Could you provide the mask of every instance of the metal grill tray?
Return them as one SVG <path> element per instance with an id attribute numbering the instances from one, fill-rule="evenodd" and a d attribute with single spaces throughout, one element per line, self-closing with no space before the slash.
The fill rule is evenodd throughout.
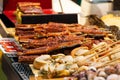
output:
<path id="1" fill-rule="evenodd" d="M 17 54 L 5 54 L 6 56 L 11 58 L 12 57 L 17 57 Z"/>
<path id="2" fill-rule="evenodd" d="M 15 70 L 19 75 L 22 79 L 23 80 L 29 80 L 29 76 L 33 74 L 28 64 L 21 63 L 17 62 L 13 63 L 12 64 L 12 65 Z"/>

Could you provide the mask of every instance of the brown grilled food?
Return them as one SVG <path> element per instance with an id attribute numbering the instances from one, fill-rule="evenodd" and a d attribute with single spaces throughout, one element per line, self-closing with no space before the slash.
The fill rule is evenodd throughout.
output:
<path id="1" fill-rule="evenodd" d="M 18 2 L 17 6 L 18 6 L 19 11 L 20 11 L 24 14 L 39 14 L 43 13 L 42 10 L 42 9 L 39 2 Z"/>
<path id="2" fill-rule="evenodd" d="M 16 31 L 16 35 L 18 36 L 18 40 L 21 44 L 23 48 L 23 50 L 22 52 L 18 52 L 19 57 L 23 57 L 18 59 L 20 59 L 19 61 L 20 61 L 24 62 L 21 59 L 25 60 L 27 59 L 22 59 L 27 57 L 28 56 L 29 58 L 32 57 L 28 55 L 36 55 L 46 54 L 48 54 L 52 52 L 54 53 L 57 49 L 59 54 L 59 50 L 62 49 L 72 48 L 76 46 L 86 46 L 90 49 L 94 43 L 95 44 L 104 41 L 104 37 L 108 36 L 109 38 L 110 31 L 105 30 L 107 29 L 100 28 L 96 26 L 85 26 L 78 24 L 72 24 L 58 23 L 50 22 L 47 24 L 20 24 L 16 25 L 15 29 Z M 67 53 L 69 53 L 68 50 Z M 24 57 L 25 55 L 26 57 Z"/>

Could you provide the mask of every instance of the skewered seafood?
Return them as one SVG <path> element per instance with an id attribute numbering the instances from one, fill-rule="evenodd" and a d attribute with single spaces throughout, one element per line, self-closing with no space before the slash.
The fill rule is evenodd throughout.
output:
<path id="1" fill-rule="evenodd" d="M 40 55 L 30 55 L 28 56 L 19 56 L 18 59 L 19 62 L 28 63 L 33 63 L 34 59 L 38 57 Z"/>
<path id="2" fill-rule="evenodd" d="M 38 55 L 49 53 L 55 52 L 56 51 L 61 52 L 57 50 L 71 48 L 77 46 L 82 46 L 80 47 L 88 46 L 88 52 L 90 48 L 91 49 L 93 44 L 97 44 L 104 41 L 104 40 L 110 38 L 108 37 L 112 37 L 108 34 L 110 34 L 110 31 L 107 30 L 102 28 L 98 28 L 98 26 L 85 26 L 78 24 L 70 24 L 58 23 L 50 22 L 47 24 L 20 24 L 16 25 L 16 35 L 18 36 L 18 40 L 21 44 L 23 48 L 23 51 L 19 52 L 18 53 L 19 58 L 20 60 L 18 61 L 24 62 L 24 60 L 27 60 L 28 62 L 28 59 L 23 59 L 27 57 L 31 60 L 35 60 L 33 59 Z M 84 50 L 86 55 L 88 55 L 88 56 L 84 58 L 87 59 L 97 54 L 92 54 L 92 52 L 87 53 L 87 50 Z M 70 50 L 65 53 L 69 54 Z M 37 55 L 33 58 L 31 57 L 34 55 Z M 111 41 L 109 40 L 105 40 L 109 42 Z M 91 55 L 89 57 L 89 53 L 93 55 Z M 98 50 L 100 54 L 100 49 Z M 104 37 L 108 36 L 107 37 L 107 38 Z M 106 49 L 107 48 L 103 49 L 106 50 Z M 84 53 L 83 54 L 85 57 Z M 81 61 L 80 64 L 81 66 Z M 104 48 L 103 46 L 102 48 Z M 103 55 L 102 53 L 101 55 Z M 83 60 L 84 62 L 84 59 Z"/>
<path id="3" fill-rule="evenodd" d="M 39 72 L 40 75 L 45 77 L 46 75 L 47 78 L 60 77 L 70 76 L 71 74 L 72 73 L 76 71 L 79 67 L 76 63 L 71 62 L 69 61 L 73 60 L 71 56 L 63 56 L 61 57 L 61 55 L 56 55 L 58 56 L 57 60 L 60 56 L 61 58 L 60 59 L 59 61 L 54 60 L 51 55 L 51 60 L 48 61 L 52 63 L 46 63 L 43 65 L 42 65 L 43 63 L 42 64 L 40 59 L 40 62 L 39 60 L 40 63 L 38 63 L 33 64 L 34 68 L 36 69 L 39 69 L 40 71 L 39 70 L 40 74 Z M 37 65 L 37 68 L 36 67 L 36 64 L 39 65 L 37 64 L 41 65 L 43 66 L 41 66 L 38 67 Z M 66 61 L 66 57 L 69 58 L 67 57 L 71 57 L 71 59 L 67 59 Z M 42 63 L 43 62 L 45 61 L 42 61 Z M 36 62 L 35 60 L 34 62 Z"/>
<path id="4" fill-rule="evenodd" d="M 105 78 L 107 77 L 107 75 L 103 69 L 98 69 L 97 74 L 97 76 Z"/>
<path id="5" fill-rule="evenodd" d="M 18 55 L 25 55 L 36 54 L 47 53 L 51 51 L 66 47 L 72 47 L 78 45 L 79 45 L 83 42 L 81 41 L 84 40 L 84 37 L 80 36 L 72 35 L 65 35 L 67 36 L 63 35 L 65 36 L 54 37 L 56 38 L 50 38 L 50 37 L 46 40 L 47 39 L 44 40 L 42 38 L 42 40 L 36 40 L 36 41 L 34 39 L 34 44 L 33 42 L 30 46 L 30 43 L 28 43 L 30 48 L 32 44 L 32 48 L 34 49 L 29 49 L 29 48 L 23 51 L 24 52 L 19 52 Z M 44 41 L 39 43 L 37 43 L 38 41 L 42 41 L 43 40 Z"/>
<path id="6" fill-rule="evenodd" d="M 83 79 L 82 75 L 87 75 L 83 77 L 86 78 L 85 80 L 87 79 L 87 80 L 119 80 L 120 79 L 120 75 L 117 72 L 114 72 L 114 71 L 117 71 L 117 69 L 115 67 L 116 65 L 111 65 L 111 66 L 109 65 L 109 69 L 108 69 L 109 71 L 111 70 L 111 72 L 110 73 L 106 73 L 105 69 L 106 70 L 105 68 L 100 68 L 95 71 L 93 73 L 92 70 L 89 70 L 89 69 L 88 70 L 84 70 L 85 71 L 79 72 L 78 74 L 74 74 L 75 77 L 77 77 L 79 80 Z M 92 72 L 92 73 L 88 73 L 88 71 Z M 111 73 L 112 71 L 113 70 L 114 73 Z M 108 67 L 108 66 L 105 66 Z M 112 70 L 111 69 L 112 68 Z M 110 69 L 110 70 L 109 69 Z M 113 69 L 114 69 L 114 70 Z M 84 73 L 83 73 L 84 72 Z M 81 74 L 82 73 L 82 74 Z"/>
<path id="7" fill-rule="evenodd" d="M 112 74 L 108 76 L 106 80 L 119 80 L 120 78 L 117 74 Z"/>
<path id="8" fill-rule="evenodd" d="M 40 3 L 34 2 L 19 2 L 17 5 L 17 12 L 20 13 L 21 12 L 23 14 L 39 14 L 43 13 L 42 10 L 41 5 L 40 7 Z"/>
<path id="9" fill-rule="evenodd" d="M 51 50 L 50 48 L 43 47 L 43 48 L 41 47 L 41 49 L 38 48 L 39 50 L 38 50 L 36 48 L 35 49 L 29 49 L 30 48 L 29 45 L 28 46 L 29 47 L 28 50 L 34 50 L 34 51 L 32 51 L 32 53 L 29 54 L 28 53 L 27 54 L 23 52 L 18 52 L 18 54 L 20 58 L 19 59 L 20 62 L 24 62 L 24 60 L 27 60 L 23 58 L 27 58 L 28 55 L 28 58 L 27 61 L 30 60 L 31 63 L 31 60 L 34 60 L 35 57 L 33 55 L 30 55 L 30 54 L 37 54 L 36 58 L 38 56 L 38 54 L 42 54 L 42 52 L 41 51 L 44 51 L 45 54 L 46 49 L 48 50 L 49 49 Z M 92 52 L 95 52 L 98 51 L 99 48 L 98 49 L 97 48 L 95 50 L 94 49 L 91 49 L 91 50 L 88 49 L 86 51 L 88 51 L 88 52 L 83 53 L 82 54 L 80 53 L 80 54 L 78 54 L 79 52 L 77 53 L 77 55 L 76 55 L 76 53 L 73 51 L 77 48 L 75 48 L 71 53 L 73 52 L 73 53 L 75 53 L 75 55 L 74 54 L 71 54 L 72 55 L 72 57 L 76 56 L 76 60 L 79 60 L 79 59 L 81 60 L 80 63 L 81 64 L 81 62 L 83 63 L 84 62 L 86 64 L 87 61 L 85 62 L 85 60 L 89 59 L 90 58 L 93 59 L 93 56 L 95 56 L 96 55 L 97 56 L 96 52 L 95 54 L 92 54 Z M 104 48 L 105 46 L 101 46 L 101 50 L 100 51 L 102 51 L 102 50 L 104 51 L 104 50 L 106 50 L 107 48 Z M 67 47 L 70 47 L 70 45 L 73 45 L 73 44 L 70 44 L 71 42 L 69 43 Z M 82 51 L 83 51 L 82 48 L 84 48 L 84 47 L 80 47 L 78 48 L 78 52 L 80 48 L 81 48 Z M 38 42 L 39 40 L 33 43 L 36 44 L 36 43 L 40 45 Z M 76 42 L 76 40 L 74 42 L 75 45 L 78 45 L 78 43 Z M 71 50 L 69 49 L 68 54 L 70 53 L 69 51 L 71 51 L 73 48 Z M 63 54 L 64 49 L 63 50 L 61 50 Z M 44 44 L 44 42 L 41 43 L 41 44 Z M 37 47 L 37 45 L 35 45 L 35 47 Z M 38 51 L 38 53 L 34 53 Z M 59 50 L 57 53 L 60 52 Z M 64 53 L 67 53 L 66 51 Z M 34 58 L 31 57 L 33 56 Z M 71 39 L 73 39 L 72 37 Z M 31 44 L 31 46 L 33 45 Z M 81 44 L 81 46 L 83 45 Z M 55 49 L 54 47 L 53 49 Z M 92 50 L 94 50 L 94 51 L 92 51 Z M 52 54 L 53 52 L 51 52 Z M 91 54 L 90 56 L 89 54 Z M 79 63 L 79 61 L 77 61 Z M 88 48 L 88 47 L 85 47 Z M 26 51 L 26 50 L 23 50 Z M 65 44 L 64 45 L 65 46 Z M 67 48 L 65 50 L 66 50 Z M 97 50 L 95 51 L 95 50 Z M 34 52 L 34 51 L 36 51 Z M 99 52 L 99 53 L 101 53 Z M 77 56 L 79 56 L 77 57 Z M 85 56 L 87 56 L 85 57 Z M 82 61 L 84 61 L 82 62 Z M 44 40 L 44 39 L 43 40 Z M 79 42 L 79 41 L 78 41 Z M 47 43 L 47 42 L 46 42 Z M 68 42 L 67 42 L 68 43 Z M 105 43 L 105 42 L 104 42 Z M 29 43 L 30 44 L 30 43 Z M 77 43 L 77 44 L 76 44 Z M 25 45 L 26 46 L 26 45 Z M 42 45 L 41 46 L 42 46 Z M 90 45 L 89 45 L 90 46 Z M 33 47 L 34 47 L 34 46 Z M 51 47 L 51 46 L 50 46 Z M 72 46 L 71 47 L 72 47 Z M 31 47 L 32 48 L 32 47 Z M 58 47 L 57 47 L 58 48 Z M 103 49 L 102 48 L 103 48 Z M 42 50 L 41 50 L 42 49 Z M 55 52 L 55 51 L 54 51 Z M 80 52 L 81 52 L 81 51 Z M 41 53 L 40 52 L 41 52 Z M 85 54 L 86 53 L 86 54 Z M 29 56 L 30 55 L 30 56 Z M 92 57 L 92 58 L 91 57 Z"/>
<path id="10" fill-rule="evenodd" d="M 71 64 L 74 62 L 70 62 L 74 60 L 73 59 L 71 56 L 66 56 L 62 54 L 59 54 L 55 56 L 51 56 L 51 57 L 47 55 L 41 55 L 40 57 L 36 58 L 33 65 L 34 65 L 34 68 L 39 69 L 40 69 L 40 74 L 43 76 L 47 76 L 49 78 L 56 77 L 54 76 L 58 77 L 65 76 L 69 76 L 71 73 L 72 72 L 78 68 L 77 64 Z M 41 57 L 44 57 L 42 60 Z"/>
<path id="11" fill-rule="evenodd" d="M 116 73 L 116 69 L 112 66 L 106 66 L 104 70 L 107 75 L 108 73 L 108 75 Z"/>
<path id="12" fill-rule="evenodd" d="M 26 33 L 26 35 L 28 31 L 33 30 L 33 32 L 34 32 L 36 37 L 38 37 L 39 36 L 40 37 L 45 36 L 49 37 L 47 36 L 57 36 L 67 34 L 72 34 L 70 33 L 77 34 L 83 34 L 84 33 L 88 35 L 92 34 L 97 35 L 105 36 L 107 34 L 111 32 L 104 30 L 106 29 L 99 28 L 96 26 L 84 26 L 77 24 L 72 24 L 70 25 L 71 24 L 56 23 L 51 22 L 47 24 L 38 24 L 31 26 L 26 24 L 26 26 L 24 23 L 23 28 L 22 26 L 21 28 L 22 24 L 16 25 L 16 34 L 18 35 L 22 35 L 18 33 Z M 70 26 L 72 25 L 72 27 Z"/>
<path id="13" fill-rule="evenodd" d="M 22 19 L 21 20 L 21 16 L 28 15 L 38 15 L 39 13 L 39 15 L 43 13 L 43 11 L 41 7 L 39 2 L 31 2 L 27 1 L 29 2 L 18 2 L 16 12 L 17 22 L 20 23 L 21 23 Z"/>
<path id="14" fill-rule="evenodd" d="M 33 64 L 34 66 L 34 68 L 39 69 L 40 69 L 40 66 L 42 66 L 48 63 L 51 58 L 50 59 L 50 55 L 41 55 L 41 56 L 36 58 Z"/>
<path id="15" fill-rule="evenodd" d="M 105 57 L 109 57 L 109 55 L 107 54 L 102 55 L 100 54 L 110 50 L 109 54 L 111 52 L 112 54 L 110 55 L 114 55 L 117 53 L 115 52 L 120 52 L 120 50 L 118 50 L 116 49 L 118 49 L 119 49 L 120 41 L 118 41 L 108 45 L 108 44 L 104 42 L 98 43 L 100 44 L 94 45 L 95 46 L 91 49 L 89 49 L 85 47 L 81 47 L 82 50 L 83 49 L 87 49 L 87 50 L 89 50 L 84 53 L 77 55 L 73 56 L 73 57 L 69 55 L 67 56 L 63 54 L 53 55 L 51 57 L 50 62 L 52 63 L 48 63 L 44 66 L 40 67 L 40 74 L 42 74 L 41 72 L 45 71 L 45 72 L 47 76 L 47 78 L 58 77 L 70 76 L 71 74 L 75 76 L 76 77 L 80 76 L 79 77 L 79 79 L 94 80 L 100 79 L 107 80 L 107 79 L 109 80 L 109 76 L 110 77 L 114 74 L 120 75 L 119 74 L 119 64 L 118 64 L 114 66 L 112 66 L 116 63 L 120 62 L 118 57 L 111 58 L 111 59 L 104 62 L 102 62 L 100 58 L 105 56 Z M 94 63 L 93 62 L 99 66 L 97 66 L 90 63 Z M 97 60 L 93 60 L 93 57 L 97 58 L 95 59 Z M 114 78 L 116 79 L 117 78 L 113 76 L 113 78 Z M 107 66 L 104 68 L 102 67 Z M 80 46 L 79 48 L 77 49 L 80 49 Z M 107 60 L 105 58 L 103 59 Z M 47 73 L 48 71 L 49 73 L 49 74 Z M 118 51 L 114 51 L 116 50 L 117 50 Z M 52 73 L 52 77 L 51 75 Z M 54 75 L 55 74 L 57 75 Z"/>
<path id="16" fill-rule="evenodd" d="M 45 59 L 43 60 L 45 61 L 41 60 L 42 55 L 39 57 L 38 56 L 40 64 L 38 63 L 36 63 L 37 57 L 35 60 L 33 65 L 36 66 L 36 64 L 40 65 L 41 66 L 37 66 L 37 68 L 35 67 L 37 69 L 41 68 L 40 69 L 41 72 L 45 71 L 46 72 L 47 70 L 47 73 L 49 69 L 48 68 L 48 67 L 51 68 L 51 64 L 53 68 L 51 69 L 55 69 L 51 71 L 50 69 L 51 73 L 50 71 L 51 75 L 52 73 L 56 73 L 56 72 L 60 74 L 58 75 L 57 73 L 57 76 L 60 76 L 58 77 L 63 76 L 68 76 L 76 70 L 80 71 L 86 68 L 81 67 L 82 66 L 83 66 L 82 62 L 83 63 L 86 61 L 82 61 L 87 59 L 85 58 L 87 57 L 83 57 L 83 59 L 84 60 L 79 60 L 81 59 L 81 55 L 80 58 L 76 57 L 76 55 L 73 59 L 73 57 L 69 55 L 70 56 L 66 56 L 62 54 L 60 55 L 59 53 L 58 55 L 54 55 L 50 57 L 52 58 L 49 58 L 49 62 L 51 63 L 47 63 L 48 58 L 46 61 Z M 41 65 L 42 65 L 41 61 L 43 62 L 46 62 L 45 63 L 42 67 Z M 87 61 L 86 65 L 88 63 Z M 43 55 L 46 56 L 48 55 Z M 50 74 L 45 74 L 48 75 Z M 79 68 L 80 66 L 81 68 Z M 54 74 L 53 76 L 55 76 Z M 67 74 L 64 74 L 65 73 Z"/>
<path id="17" fill-rule="evenodd" d="M 105 80 L 105 78 L 101 77 L 95 77 L 94 80 Z"/>
<path id="18" fill-rule="evenodd" d="M 119 57 L 120 55 L 114 55 L 120 52 L 119 48 L 120 42 L 118 41 L 116 42 L 115 42 L 109 45 L 106 45 L 106 51 L 105 51 L 101 52 L 104 53 L 105 52 L 105 54 L 107 50 L 108 53 L 106 54 L 95 58 L 98 59 L 96 61 L 98 62 L 93 62 L 97 65 L 93 65 L 91 64 L 87 67 L 91 67 L 92 66 L 97 68 L 97 71 L 94 73 L 97 73 L 92 75 L 95 76 L 91 78 L 93 79 L 88 78 L 88 80 L 100 80 L 98 79 L 103 80 L 112 80 L 110 79 L 115 80 L 119 80 L 120 76 L 119 78 L 119 68 L 120 68 L 118 63 L 120 62 L 119 60 L 120 58 Z M 86 77 L 89 77 L 90 74 L 85 73 L 83 74 L 88 76 Z M 108 57 L 110 59 L 105 60 L 107 59 L 104 58 Z M 104 61 L 101 61 L 101 59 L 105 59 Z M 110 57 L 111 55 L 112 55 L 112 57 Z M 117 56 L 115 57 L 113 57 L 113 56 Z M 87 71 L 89 71 L 88 68 Z M 79 74 L 78 72 L 77 76 Z M 80 77 L 79 79 L 81 79 Z M 89 58 L 90 60 L 90 57 Z"/>

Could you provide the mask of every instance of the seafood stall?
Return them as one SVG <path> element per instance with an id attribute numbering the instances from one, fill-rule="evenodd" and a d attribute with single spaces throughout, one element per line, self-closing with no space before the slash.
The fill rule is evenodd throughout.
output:
<path id="1" fill-rule="evenodd" d="M 14 79 L 21 80 L 30 80 L 28 79 L 34 80 L 38 78 L 39 80 L 46 79 L 62 80 L 67 79 L 67 80 L 71 79 L 75 80 L 84 78 L 87 79 L 101 78 L 106 79 L 110 77 L 110 76 L 114 76 L 119 77 L 119 76 L 118 72 L 107 72 L 107 67 L 111 69 L 115 69 L 115 68 L 119 62 L 119 54 L 120 50 L 119 49 L 120 44 L 119 46 L 120 41 L 116 39 L 116 35 L 113 34 L 112 31 L 103 24 L 95 25 L 96 24 L 92 25 L 91 24 L 90 22 L 89 25 L 83 25 L 74 23 L 70 24 L 63 23 L 49 22 L 50 23 L 38 24 L 17 24 L 14 29 L 15 31 L 13 36 L 12 37 L 19 43 L 14 44 L 15 50 L 12 49 L 15 53 L 10 52 L 3 55 L 3 67 L 4 71 L 7 71 L 12 72 L 12 74 L 7 72 L 6 74 L 10 75 L 10 77 L 14 76 L 13 80 Z M 3 38 L 3 40 L 2 41 L 10 41 L 9 44 L 10 45 L 14 40 Z M 2 48 L 4 48 L 5 42 L 4 43 L 3 45 L 1 42 Z M 17 44 L 19 44 L 20 48 L 16 48 Z M 102 75 L 102 71 L 103 71 L 105 75 Z M 92 16 L 96 18 L 98 17 Z M 93 73 L 93 75 L 89 74 Z M 8 67 L 9 65 L 9 68 L 5 68 Z M 105 71 L 104 69 L 105 66 Z M 114 73 L 115 75 L 112 74 Z"/>
<path id="2" fill-rule="evenodd" d="M 77 23 L 76 18 L 76 17 L 72 18 L 75 19 L 71 22 L 48 21 L 43 23 L 43 22 L 39 23 L 23 22 L 23 18 L 26 21 L 23 16 L 25 15 L 28 20 L 28 16 L 33 17 L 29 19 L 31 19 L 35 18 L 36 14 L 37 16 L 44 13 L 41 7 L 42 1 L 41 4 L 36 2 L 18 2 L 17 4 L 16 11 L 14 16 L 17 18 L 16 22 L 10 18 L 9 19 L 14 25 L 14 27 L 8 27 L 1 21 L 0 23 L 3 30 L 3 32 L 1 32 L 2 38 L 0 38 L 0 49 L 1 49 L 3 53 L 2 60 L 2 67 L 4 71 L 7 76 L 8 80 L 110 80 L 112 79 L 119 80 L 120 76 L 120 70 L 119 72 L 120 66 L 120 51 L 119 28 L 118 26 L 108 25 L 104 22 L 104 16 L 101 18 L 95 15 L 90 15 L 86 17 L 87 19 L 86 24 L 81 24 Z M 54 15 L 55 14 L 57 13 L 53 11 Z M 71 19 L 71 17 L 68 18 Z M 9 16 L 11 15 L 6 15 Z"/>
<path id="3" fill-rule="evenodd" d="M 11 1 L 7 0 L 3 0 L 5 1 L 4 4 L 4 10 L 0 15 L 1 20 L 0 21 L 0 25 L 1 23 L 0 29 L 3 31 L 0 31 L 0 33 L 2 36 L 1 42 L 0 46 L 1 44 L 1 49 L 3 52 L 2 62 L 2 66 L 3 70 L 6 75 L 8 79 L 9 80 L 29 80 L 29 76 L 32 74 L 33 74 L 30 67 L 28 66 L 30 65 L 23 63 L 25 64 L 18 62 L 17 50 L 18 51 L 19 51 L 21 46 L 16 46 L 19 45 L 20 45 L 16 38 L 18 37 L 13 35 L 15 35 L 15 26 L 16 24 L 19 20 L 19 18 L 17 22 L 16 18 L 18 18 L 16 12 L 17 9 L 16 4 L 15 5 L 11 5 Z M 43 1 L 41 0 L 41 4 L 39 4 L 43 7 L 41 8 L 45 7 L 46 9 L 44 12 L 49 13 L 44 15 L 43 14 L 39 16 L 41 17 L 42 15 L 44 18 L 40 18 L 40 19 L 47 21 L 49 19 L 48 17 L 52 16 L 51 18 L 54 22 L 55 19 L 56 21 L 58 20 L 62 22 L 67 21 L 67 23 L 70 23 L 72 20 L 72 23 L 77 23 L 77 15 L 76 13 L 68 14 L 60 14 L 62 13 L 56 14 L 56 12 L 51 9 L 52 5 L 51 7 L 51 0 L 45 0 Z M 28 21 L 29 21 L 35 17 L 37 15 L 32 14 L 33 17 L 27 20 Z M 44 2 L 45 4 L 49 4 L 47 6 L 47 8 L 46 8 L 44 4 L 43 6 Z M 73 3 L 73 5 L 75 5 L 72 1 L 68 1 L 69 3 Z M 37 7 L 32 6 L 37 10 L 39 10 L 35 8 Z M 53 18 L 53 15 L 56 17 L 57 18 Z M 18 3 L 15 1 L 17 0 L 13 1 L 15 3 Z M 45 18 L 45 15 L 46 17 L 47 15 L 47 20 Z M 72 18 L 70 19 L 68 21 L 68 18 Z M 3 7 L 1 4 L 1 8 Z M 32 1 L 33 2 L 34 4 L 34 1 Z M 38 9 L 39 7 L 37 6 Z M 36 22 L 39 23 L 41 22 Z M 36 4 L 36 0 L 35 1 Z M 35 19 L 34 21 L 36 21 Z M 38 15 L 37 16 L 38 18 Z"/>

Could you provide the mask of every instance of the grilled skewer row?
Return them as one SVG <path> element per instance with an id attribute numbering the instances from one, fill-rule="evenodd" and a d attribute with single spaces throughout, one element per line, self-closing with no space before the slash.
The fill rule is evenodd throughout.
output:
<path id="1" fill-rule="evenodd" d="M 68 24 L 58 23 L 53 23 L 51 22 L 47 24 L 37 24 L 32 26 L 30 25 L 25 24 L 27 25 L 24 24 L 23 26 L 19 24 L 20 25 L 16 25 L 16 33 L 17 35 L 21 35 L 23 34 L 18 34 L 21 33 L 25 33 L 23 35 L 28 34 L 29 33 L 27 32 L 32 30 L 35 34 L 36 35 L 37 34 L 39 36 L 48 36 L 46 37 L 50 36 L 61 35 L 74 33 L 75 34 L 83 34 L 81 33 L 90 34 L 94 34 L 95 35 L 96 34 L 104 36 L 105 35 L 110 33 L 111 32 L 104 30 L 106 29 L 100 28 L 99 28 L 96 26 L 84 26 L 77 24 L 70 24 L 72 25 Z"/>

